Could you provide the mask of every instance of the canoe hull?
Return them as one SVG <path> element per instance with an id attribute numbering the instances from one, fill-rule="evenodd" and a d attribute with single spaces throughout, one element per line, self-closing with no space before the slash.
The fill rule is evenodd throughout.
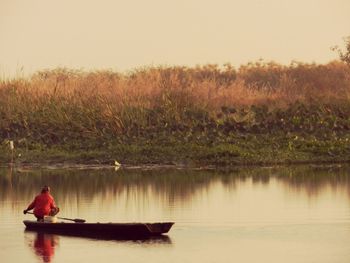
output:
<path id="1" fill-rule="evenodd" d="M 26 230 L 31 230 L 45 232 L 50 233 L 63 234 L 77 236 L 96 237 L 125 238 L 145 238 L 155 236 L 159 236 L 168 232 L 174 223 L 173 222 L 157 223 L 64 223 L 66 222 L 49 223 L 26 220 L 22 222 L 26 225 Z"/>

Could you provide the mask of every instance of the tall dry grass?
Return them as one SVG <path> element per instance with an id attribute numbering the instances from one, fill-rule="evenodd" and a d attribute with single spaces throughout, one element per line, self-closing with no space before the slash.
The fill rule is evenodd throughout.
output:
<path id="1" fill-rule="evenodd" d="M 262 62 L 251 63 L 236 69 L 230 65 L 219 66 L 215 65 L 208 65 L 191 68 L 185 67 L 164 67 L 142 68 L 124 74 L 108 71 L 86 72 L 61 68 L 38 72 L 31 77 L 0 81 L 0 138 L 15 138 L 23 141 L 27 140 L 42 141 L 55 144 L 71 140 L 88 140 L 93 137 L 103 137 L 108 138 L 121 135 L 130 136 L 161 129 L 170 125 L 181 130 L 195 125 L 209 118 L 216 118 L 225 108 L 234 109 L 255 106 L 266 106 L 270 109 L 279 108 L 287 108 L 295 102 L 306 104 L 338 104 L 349 105 L 350 97 L 350 71 L 348 66 L 341 62 L 336 61 L 323 65 L 298 63 L 294 62 L 288 66 Z"/>

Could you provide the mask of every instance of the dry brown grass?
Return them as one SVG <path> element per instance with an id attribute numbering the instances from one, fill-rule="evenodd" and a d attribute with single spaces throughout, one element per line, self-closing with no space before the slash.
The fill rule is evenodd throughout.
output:
<path id="1" fill-rule="evenodd" d="M 350 72 L 347 66 L 339 62 L 334 62 L 324 65 L 293 63 L 288 67 L 273 63 L 261 63 L 257 62 L 243 66 L 236 70 L 230 66 L 220 68 L 214 64 L 195 68 L 178 67 L 162 68 L 149 68 L 132 71 L 126 75 L 108 71 L 86 72 L 59 68 L 55 70 L 39 72 L 28 79 L 17 79 L 0 82 L 0 87 L 2 99 L 6 99 L 6 93 L 15 90 L 18 98 L 26 98 L 27 102 L 33 99 L 34 104 L 39 104 L 40 100 L 63 99 L 79 105 L 84 105 L 93 102 L 97 104 L 107 102 L 120 111 L 126 106 L 153 108 L 162 106 L 170 101 L 180 107 L 194 105 L 214 110 L 224 105 L 235 105 L 235 106 L 271 103 L 291 103 L 298 100 L 306 101 L 316 98 L 322 101 L 332 99 L 348 99 L 350 87 Z"/>
<path id="2" fill-rule="evenodd" d="M 228 64 L 223 67 L 212 65 L 193 68 L 181 67 L 165 67 L 140 69 L 124 74 L 107 71 L 85 72 L 60 68 L 55 70 L 38 72 L 28 79 L 0 80 L 0 95 L 1 137 L 6 138 L 15 136 L 28 137 L 37 134 L 51 141 L 60 140 L 66 136 L 88 138 L 92 135 L 114 134 L 128 131 L 137 127 L 145 127 L 167 125 L 167 123 L 186 123 L 190 125 L 191 119 L 196 118 L 192 113 L 199 110 L 215 117 L 223 107 L 237 108 L 255 105 L 266 105 L 270 108 L 285 108 L 297 101 L 307 104 L 312 103 L 326 104 L 349 103 L 350 95 L 350 69 L 343 63 L 337 61 L 324 65 L 293 63 L 287 67 L 274 63 L 252 63 L 241 67 L 237 70 Z M 65 127 L 69 127 L 69 134 L 68 133 Z"/>

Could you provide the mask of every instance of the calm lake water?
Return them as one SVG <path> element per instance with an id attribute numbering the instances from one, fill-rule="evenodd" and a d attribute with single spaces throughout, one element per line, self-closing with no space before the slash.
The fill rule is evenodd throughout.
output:
<path id="1" fill-rule="evenodd" d="M 100 170 L 48 169 L 37 169 L 33 170 L 0 168 L 0 262 L 141 262 L 145 263 L 170 262 L 270 262 L 328 262 L 350 262 L 350 168 L 346 166 L 330 166 L 326 167 L 306 166 L 295 167 L 263 168 L 243 168 L 231 171 L 211 171 L 164 169 L 144 170 L 136 169 L 115 171 L 111 169 Z M 50 185 L 57 204 L 61 209 L 60 216 L 85 219 L 89 222 L 148 222 L 171 221 L 176 222 L 166 238 L 153 240 L 131 241 L 103 240 L 26 232 L 22 220 L 31 219 L 32 215 L 23 215 L 22 212 L 44 184 Z"/>

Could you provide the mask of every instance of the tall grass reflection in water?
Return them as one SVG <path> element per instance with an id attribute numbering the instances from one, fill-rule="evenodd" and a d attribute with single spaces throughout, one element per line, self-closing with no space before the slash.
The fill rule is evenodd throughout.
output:
<path id="1" fill-rule="evenodd" d="M 71 200 L 92 203 L 97 196 L 105 202 L 116 197 L 120 198 L 124 194 L 131 198 L 137 194 L 147 198 L 151 194 L 163 199 L 169 206 L 176 200 L 187 203 L 200 191 L 208 189 L 216 183 L 221 183 L 226 189 L 235 190 L 241 183 L 251 179 L 253 184 L 269 184 L 270 180 L 274 179 L 289 189 L 296 192 L 304 192 L 311 196 L 316 194 L 328 187 L 334 188 L 339 187 L 347 188 L 346 186 L 350 185 L 350 181 L 347 175 L 350 170 L 350 167 L 314 168 L 307 166 L 300 167 L 265 169 L 254 168 L 246 169 L 238 169 L 231 171 L 196 171 L 188 170 L 144 171 L 140 170 L 120 171 L 116 172 L 111 170 L 94 171 L 90 170 L 83 171 L 79 170 L 19 170 L 14 171 L 0 170 L 0 200 L 10 202 L 15 206 L 21 201 L 29 202 L 37 192 L 39 187 L 49 181 L 58 204 L 66 204 L 71 207 L 73 204 Z M 73 217 L 78 216 L 74 213 Z"/>

